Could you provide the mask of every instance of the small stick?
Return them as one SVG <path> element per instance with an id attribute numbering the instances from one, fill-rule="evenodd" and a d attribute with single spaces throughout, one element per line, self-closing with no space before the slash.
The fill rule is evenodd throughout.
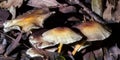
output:
<path id="1" fill-rule="evenodd" d="M 19 42 L 22 36 L 22 33 L 20 33 L 16 39 L 15 38 L 15 42 L 14 39 L 12 42 L 8 47 L 4 55 L 6 58 L 10 52 L 16 48 L 19 44 Z"/>

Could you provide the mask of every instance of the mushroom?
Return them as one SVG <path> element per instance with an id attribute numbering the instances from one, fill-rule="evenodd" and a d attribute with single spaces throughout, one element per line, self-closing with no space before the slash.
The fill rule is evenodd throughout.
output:
<path id="1" fill-rule="evenodd" d="M 88 38 L 87 41 L 96 41 L 103 40 L 107 38 L 111 35 L 111 31 L 109 30 L 108 29 L 108 28 L 97 22 L 93 21 L 84 21 L 84 22 L 75 26 L 74 27 L 78 29 Z"/>
<path id="2" fill-rule="evenodd" d="M 76 33 L 69 28 L 68 27 L 58 27 L 51 29 L 45 32 L 42 34 L 42 39 L 44 39 L 45 41 L 53 43 L 53 44 L 59 44 L 59 46 L 58 46 L 58 53 L 60 53 L 63 45 L 63 44 L 70 44 L 70 43 L 77 42 L 77 41 L 80 41 L 82 39 L 82 36 Z M 59 43 L 60 43 L 60 44 Z"/>
<path id="3" fill-rule="evenodd" d="M 45 57 L 38 52 L 38 51 L 33 48 L 29 48 L 26 52 L 26 54 L 30 56 L 31 57 L 43 57 L 41 58 Z"/>
<path id="4" fill-rule="evenodd" d="M 18 17 L 18 18 L 11 20 L 8 21 L 3 24 L 4 26 L 4 31 L 7 32 L 13 29 L 21 30 L 20 29 L 21 26 L 23 32 L 28 32 L 32 29 L 37 29 L 43 27 L 44 20 L 50 16 L 52 14 L 56 12 L 50 12 L 44 9 L 35 9 L 31 11 L 29 11 L 21 16 Z"/>
<path id="5" fill-rule="evenodd" d="M 42 36 L 41 36 L 43 32 L 44 32 L 48 29 L 39 29 L 41 30 L 33 31 L 32 30 L 32 34 L 31 36 L 30 34 L 29 41 L 32 45 L 34 48 L 40 49 L 44 49 L 45 51 L 54 52 L 57 50 L 57 47 L 52 43 L 46 41 L 42 39 Z"/>
<path id="6" fill-rule="evenodd" d="M 41 35 L 37 36 L 33 36 L 35 35 L 29 37 L 29 39 L 30 43 L 36 48 L 40 49 L 44 49 L 50 52 L 52 52 L 56 51 L 56 47 L 50 48 L 46 48 L 49 47 L 56 45 L 54 44 L 53 44 L 42 39 Z"/>

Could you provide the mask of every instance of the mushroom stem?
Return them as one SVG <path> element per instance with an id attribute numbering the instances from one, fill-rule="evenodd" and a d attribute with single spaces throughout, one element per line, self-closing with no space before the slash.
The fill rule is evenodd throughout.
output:
<path id="1" fill-rule="evenodd" d="M 85 44 L 85 42 L 83 42 L 80 44 L 75 45 L 75 47 L 73 51 L 72 50 L 72 55 L 75 55 L 76 53 L 79 49 L 79 48 Z"/>
<path id="2" fill-rule="evenodd" d="M 62 49 L 63 44 L 61 42 L 58 47 L 58 53 L 60 53 Z"/>

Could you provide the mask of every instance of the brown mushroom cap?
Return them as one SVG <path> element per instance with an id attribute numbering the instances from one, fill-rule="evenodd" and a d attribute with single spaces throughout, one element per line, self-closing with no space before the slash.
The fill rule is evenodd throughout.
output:
<path id="1" fill-rule="evenodd" d="M 108 30 L 100 24 L 94 21 L 87 21 L 85 22 L 84 22 L 76 26 L 75 27 L 79 29 L 88 39 L 87 41 L 92 41 L 103 40 L 109 37 L 111 34 L 110 30 Z"/>
<path id="2" fill-rule="evenodd" d="M 65 27 L 56 27 L 58 28 L 54 28 L 45 32 L 42 34 L 42 38 L 46 41 L 51 42 L 55 44 L 61 43 L 66 44 L 72 43 L 78 41 L 82 39 L 81 35 L 78 34 L 73 31 L 69 28 Z"/>
<path id="3" fill-rule="evenodd" d="M 24 32 L 28 32 L 29 31 L 32 29 L 37 29 L 43 27 L 44 20 L 50 16 L 50 15 L 56 13 L 54 12 L 46 11 L 43 9 L 34 9 L 36 10 L 29 11 L 26 13 L 22 15 L 15 19 L 8 21 L 3 24 L 4 26 L 4 31 L 7 32 L 13 29 L 21 30 L 20 29 L 20 28 L 17 27 L 22 27 L 22 31 Z"/>

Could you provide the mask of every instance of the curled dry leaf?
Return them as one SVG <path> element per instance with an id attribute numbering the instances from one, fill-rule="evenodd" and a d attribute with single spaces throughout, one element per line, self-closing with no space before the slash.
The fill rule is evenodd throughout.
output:
<path id="1" fill-rule="evenodd" d="M 107 1 L 109 0 L 107 0 L 106 7 L 108 7 L 104 10 L 103 17 L 107 22 L 112 23 L 119 23 L 120 21 L 120 16 L 119 11 L 120 13 L 120 7 L 119 9 L 120 5 L 120 0 L 110 0 L 111 2 L 111 3 Z M 114 3 L 117 2 L 117 4 Z M 113 2 L 114 1 L 116 2 Z"/>
<path id="2" fill-rule="evenodd" d="M 83 60 L 95 60 L 95 57 L 93 53 L 91 52 L 86 53 L 83 57 Z"/>
<path id="3" fill-rule="evenodd" d="M 101 48 L 99 49 L 98 49 L 94 51 L 93 52 L 97 60 L 103 60 L 104 55 L 103 52 L 102 48 Z"/>
<path id="4" fill-rule="evenodd" d="M 87 41 L 94 41 L 103 40 L 109 37 L 111 34 L 110 30 L 108 30 L 108 29 L 104 27 L 100 24 L 94 21 L 86 21 L 82 23 L 75 26 L 77 28 L 88 38 Z"/>
<path id="5" fill-rule="evenodd" d="M 104 10 L 103 14 L 103 18 L 108 22 L 112 22 L 113 17 L 112 14 L 113 5 L 111 4 L 107 1 L 106 6 L 108 7 Z"/>
<path id="6" fill-rule="evenodd" d="M 3 1 L 0 3 L 0 7 L 3 8 L 7 8 L 10 12 L 12 14 L 12 18 L 15 18 L 16 14 L 16 7 L 19 7 L 17 8 L 21 7 L 22 3 L 23 5 L 23 0 L 6 0 L 8 1 Z"/>
<path id="7" fill-rule="evenodd" d="M 10 8 L 11 6 L 16 7 L 20 7 L 22 5 L 23 1 L 24 0 L 6 0 L 8 1 L 4 1 L 0 3 L 0 7 L 5 8 Z"/>
<path id="8" fill-rule="evenodd" d="M 9 13 L 6 9 L 0 9 L 0 22 L 4 22 L 4 21 L 8 19 L 6 18 L 8 18 L 10 14 Z"/>
<path id="9" fill-rule="evenodd" d="M 48 7 L 56 7 L 61 3 L 59 3 L 55 0 L 29 0 L 28 4 L 27 5 L 39 8 Z"/>
<path id="10" fill-rule="evenodd" d="M 113 17 L 115 18 L 113 18 L 115 22 L 120 22 L 120 13 L 119 15 L 120 9 L 120 0 L 118 0 L 115 12 L 113 13 Z"/>
<path id="11" fill-rule="evenodd" d="M 109 52 L 112 58 L 113 56 L 115 60 L 119 59 L 120 51 L 119 47 L 118 47 L 116 43 L 115 46 L 110 47 Z"/>
<path id="12" fill-rule="evenodd" d="M 102 17 L 103 5 L 103 0 L 91 0 L 91 4 L 92 10 L 93 11 L 97 14 Z"/>
<path id="13" fill-rule="evenodd" d="M 114 57 L 110 55 L 110 53 L 107 48 L 104 48 L 103 52 L 104 50 L 104 60 L 117 60 L 115 59 L 114 58 Z"/>
<path id="14" fill-rule="evenodd" d="M 46 18 L 47 18 L 52 14 L 56 12 L 50 12 L 43 9 L 34 9 L 36 10 L 29 11 L 21 16 L 18 17 L 18 18 L 8 21 L 4 23 L 4 31 L 7 32 L 13 29 L 21 30 L 20 29 L 21 26 L 23 32 L 28 32 L 32 29 L 37 29 L 41 27 L 43 27 L 44 20 L 46 20 Z"/>
<path id="15" fill-rule="evenodd" d="M 0 28 L 3 27 L 3 23 L 6 21 L 10 14 L 9 13 L 6 9 L 0 9 Z"/>

